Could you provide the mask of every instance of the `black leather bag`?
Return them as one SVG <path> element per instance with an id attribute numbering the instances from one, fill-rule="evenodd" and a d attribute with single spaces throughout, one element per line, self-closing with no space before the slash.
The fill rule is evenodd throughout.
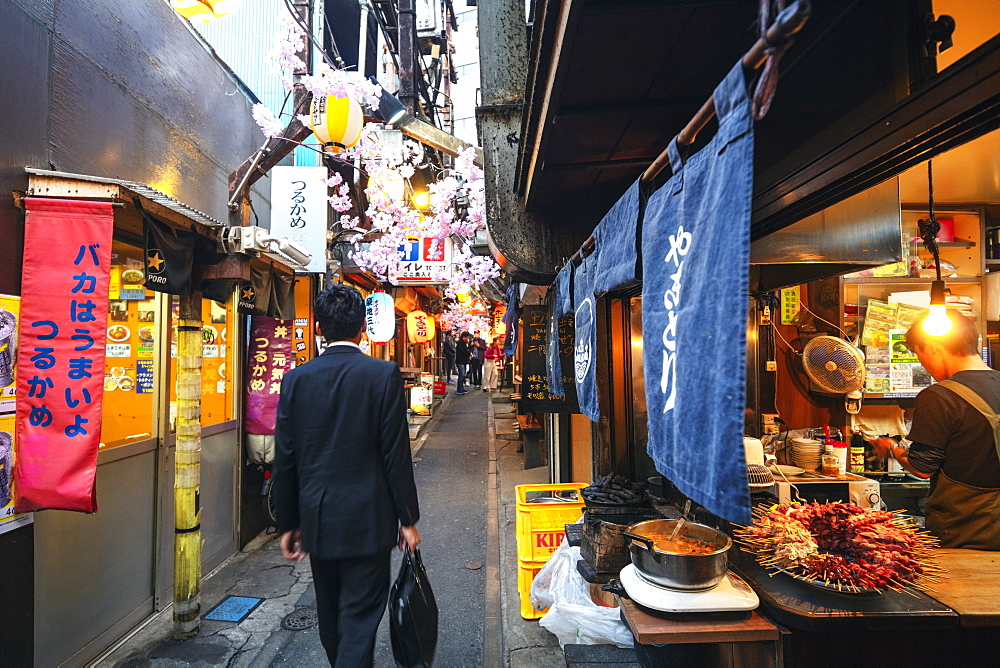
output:
<path id="1" fill-rule="evenodd" d="M 418 550 L 412 552 L 406 547 L 398 576 L 390 591 L 389 604 L 391 641 L 396 662 L 408 668 L 420 668 L 432 666 L 437 641 L 438 627 L 438 609 Z"/>

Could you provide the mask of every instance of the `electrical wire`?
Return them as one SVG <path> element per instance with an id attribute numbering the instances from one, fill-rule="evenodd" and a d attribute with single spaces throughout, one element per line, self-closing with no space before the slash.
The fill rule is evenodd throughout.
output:
<path id="1" fill-rule="evenodd" d="M 323 45 L 319 44 L 313 35 L 311 27 L 306 25 L 301 19 L 298 14 L 295 7 L 290 0 L 283 0 L 286 8 L 293 19 L 299 27 L 304 33 L 310 43 L 318 50 L 327 64 L 334 69 L 345 69 L 345 65 L 335 41 L 331 30 L 329 35 L 331 48 L 334 54 L 336 61 L 339 65 L 335 65 L 330 59 L 329 55 Z M 326 19 L 325 11 L 323 17 L 326 26 L 330 27 Z"/>
<path id="2" fill-rule="evenodd" d="M 804 304 L 800 304 L 800 309 L 804 310 L 811 315 L 817 319 L 821 321 L 830 325 L 839 331 L 844 337 L 846 339 L 850 340 L 851 338 L 845 331 L 835 324 L 823 318 L 812 311 Z"/>

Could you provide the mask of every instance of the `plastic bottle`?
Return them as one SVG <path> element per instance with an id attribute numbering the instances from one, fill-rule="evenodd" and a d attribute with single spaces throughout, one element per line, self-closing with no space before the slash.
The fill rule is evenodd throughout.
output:
<path id="1" fill-rule="evenodd" d="M 827 444 L 827 451 L 836 455 L 838 460 L 838 467 L 839 475 L 843 476 L 847 473 L 849 456 L 849 452 L 848 443 L 841 441 L 829 441 Z"/>

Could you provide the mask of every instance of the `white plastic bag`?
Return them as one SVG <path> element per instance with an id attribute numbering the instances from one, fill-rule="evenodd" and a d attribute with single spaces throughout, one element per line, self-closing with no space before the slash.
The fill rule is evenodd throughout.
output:
<path id="1" fill-rule="evenodd" d="M 612 644 L 624 648 L 631 648 L 633 644 L 632 634 L 621 619 L 619 609 L 599 606 L 591 599 L 589 585 L 577 571 L 576 564 L 581 557 L 580 547 L 571 547 L 564 541 L 536 576 L 532 584 L 530 595 L 532 605 L 537 609 L 549 608 L 548 612 L 539 620 L 540 625 L 555 635 L 561 647 L 567 644 Z"/>

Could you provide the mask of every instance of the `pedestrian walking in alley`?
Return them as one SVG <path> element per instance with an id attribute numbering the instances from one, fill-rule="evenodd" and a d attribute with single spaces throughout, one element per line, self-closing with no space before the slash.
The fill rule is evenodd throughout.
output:
<path id="1" fill-rule="evenodd" d="M 474 384 L 477 387 L 481 387 L 483 382 L 483 369 L 485 360 L 486 342 L 480 337 L 474 337 L 470 344 L 471 355 L 470 366 L 470 384 Z"/>
<path id="2" fill-rule="evenodd" d="M 494 338 L 486 350 L 485 355 L 484 373 L 482 390 L 485 392 L 497 389 L 497 382 L 499 375 L 499 369 L 503 362 L 504 353 L 499 339 Z"/>
<path id="3" fill-rule="evenodd" d="M 462 395 L 467 394 L 466 383 L 471 357 L 470 332 L 462 332 L 459 340 L 456 346 L 456 362 L 458 369 L 458 382 L 456 395 Z"/>
<path id="4" fill-rule="evenodd" d="M 454 384 L 452 378 L 452 374 L 456 366 L 456 344 L 453 331 L 450 331 L 445 334 L 443 342 L 443 352 L 445 360 L 445 372 L 447 384 Z"/>
<path id="5" fill-rule="evenodd" d="M 300 561 L 308 554 L 315 584 L 320 638 L 331 664 L 336 668 L 372 666 L 376 632 L 386 607 L 390 577 L 390 552 L 395 545 L 417 548 L 421 539 L 415 525 L 420 517 L 414 481 L 401 373 L 396 365 L 364 355 L 359 347 L 365 316 L 364 299 L 354 287 L 334 284 L 318 294 L 314 305 L 319 332 L 330 344 L 320 356 L 286 374 L 282 382 L 275 436 L 275 491 L 282 552 L 287 560 Z"/>

